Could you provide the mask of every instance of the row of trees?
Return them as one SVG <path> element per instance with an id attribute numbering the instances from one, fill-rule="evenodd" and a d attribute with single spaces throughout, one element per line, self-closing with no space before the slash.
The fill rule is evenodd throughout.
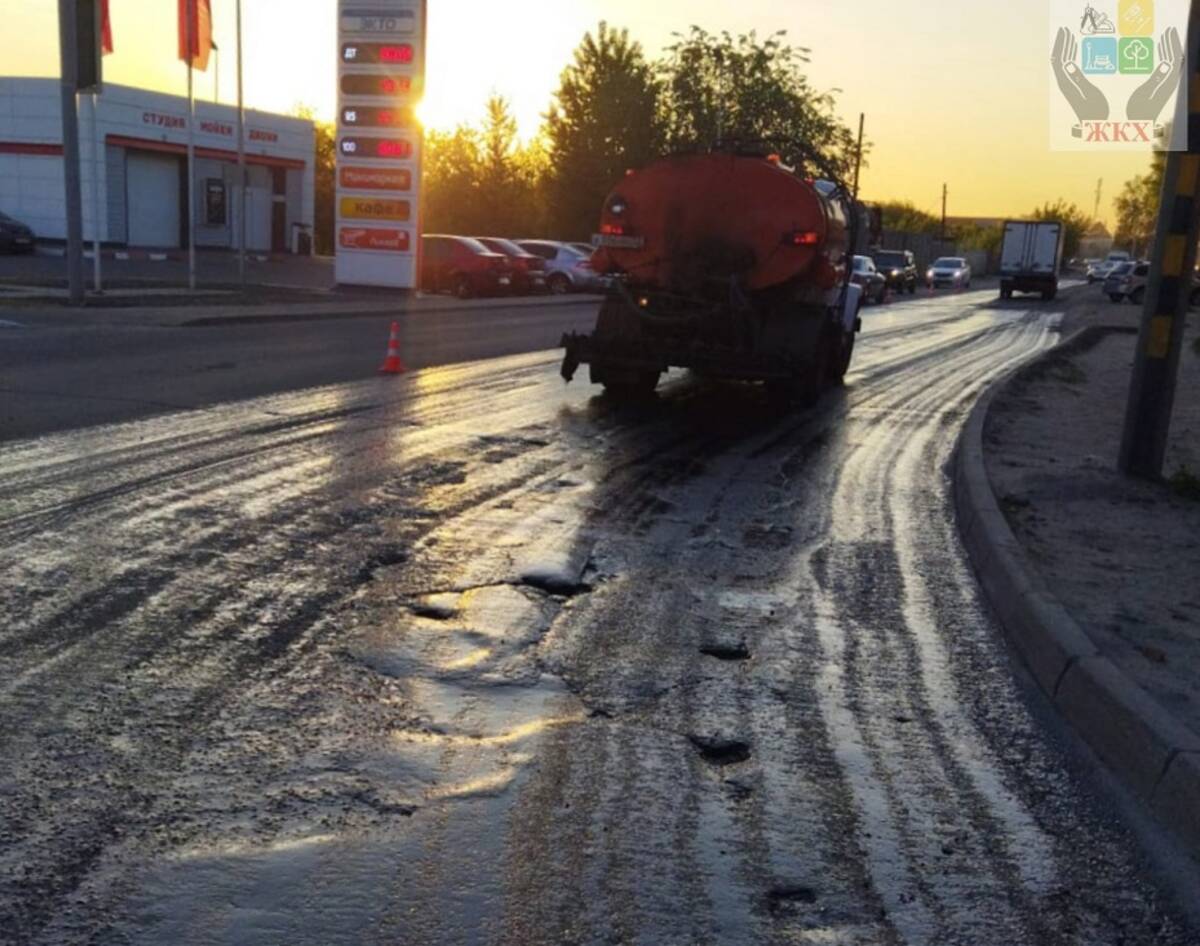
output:
<path id="1" fill-rule="evenodd" d="M 1060 199 L 1034 208 L 1023 219 L 1057 221 L 1064 225 L 1064 258 L 1072 258 L 1078 255 L 1080 243 L 1096 222 L 1075 204 Z M 882 205 L 884 229 L 920 234 L 941 235 L 942 223 L 939 217 L 921 210 L 910 202 L 889 202 Z M 979 250 L 998 255 L 1003 235 L 1002 227 L 957 222 L 948 224 L 945 236 L 961 250 Z"/>
<path id="2" fill-rule="evenodd" d="M 803 71 L 811 50 L 790 45 L 782 32 L 761 40 L 755 35 L 711 34 L 695 26 L 653 60 L 627 32 L 602 23 L 584 37 L 562 74 L 537 137 L 522 143 L 508 101 L 496 95 L 487 102 L 480 124 L 426 133 L 424 226 L 427 231 L 588 239 L 603 198 L 626 171 L 665 153 L 709 147 L 719 141 L 766 145 L 786 162 L 821 176 L 851 177 L 856 151 L 854 136 L 836 115 L 834 95 L 813 88 Z M 1116 242 L 1141 251 L 1152 239 L 1164 161 L 1159 155 L 1148 173 L 1128 182 L 1116 202 L 1119 221 Z M 317 251 L 331 252 L 334 238 L 335 128 L 318 122 L 316 205 Z M 1072 258 L 1094 222 L 1078 206 L 1061 200 L 1033 209 L 1031 218 L 1062 220 L 1066 227 L 1065 255 Z M 916 233 L 940 234 L 941 220 L 903 201 L 884 204 L 884 228 Z M 998 252 L 1000 228 L 956 223 L 947 235 L 961 248 Z"/>
<path id="3" fill-rule="evenodd" d="M 508 101 L 496 95 L 488 101 L 480 125 L 427 133 L 425 156 L 425 230 L 515 236 L 543 235 L 586 240 L 592 233 L 604 197 L 629 168 L 640 166 L 664 153 L 710 147 L 719 141 L 767 146 L 787 162 L 821 176 L 850 177 L 856 155 L 855 136 L 836 116 L 834 95 L 813 88 L 802 70 L 810 51 L 790 45 L 782 32 L 761 40 L 755 35 L 710 34 L 694 26 L 655 60 L 626 31 L 603 24 L 585 36 L 561 76 L 538 137 L 521 143 Z M 316 231 L 318 251 L 328 252 L 333 246 L 334 128 L 319 124 Z"/>

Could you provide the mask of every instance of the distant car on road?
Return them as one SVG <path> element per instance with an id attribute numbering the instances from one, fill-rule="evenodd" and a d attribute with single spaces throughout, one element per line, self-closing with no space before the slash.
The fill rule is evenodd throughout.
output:
<path id="1" fill-rule="evenodd" d="M 1150 263 L 1144 262 L 1119 263 L 1105 280 L 1103 290 L 1113 302 L 1120 302 L 1126 299 L 1135 304 L 1140 304 L 1144 301 L 1146 284 L 1149 276 Z"/>
<path id="2" fill-rule="evenodd" d="M 512 283 L 512 268 L 507 256 L 490 250 L 483 244 L 473 238 L 440 234 L 424 236 L 421 278 L 421 288 L 430 292 L 449 292 L 460 298 L 500 295 L 508 291 Z"/>
<path id="3" fill-rule="evenodd" d="M 913 253 L 909 251 L 880 250 L 872 254 L 876 268 L 885 277 L 888 287 L 898 292 L 906 291 L 911 294 L 915 294 L 919 282 L 918 271 Z"/>
<path id="4" fill-rule="evenodd" d="M 1097 262 L 1087 270 L 1088 284 L 1105 280 L 1118 265 L 1132 261 L 1130 254 L 1124 251 L 1113 251 L 1103 260 Z"/>
<path id="5" fill-rule="evenodd" d="M 35 246 L 35 237 L 32 229 L 26 225 L 3 213 L 0 213 L 0 252 L 11 253 L 33 253 Z"/>
<path id="6" fill-rule="evenodd" d="M 854 256 L 851 277 L 851 281 L 863 288 L 863 302 L 881 304 L 885 299 L 888 286 L 886 278 L 877 270 L 874 262 L 870 257 L 862 256 Z"/>
<path id="7" fill-rule="evenodd" d="M 521 248 L 541 257 L 546 261 L 546 285 L 553 294 L 565 294 L 571 292 L 606 292 L 611 281 L 597 272 L 591 264 L 591 250 L 584 251 L 568 243 L 548 240 L 516 240 Z"/>
<path id="8" fill-rule="evenodd" d="M 956 288 L 971 288 L 972 270 L 965 258 L 957 257 L 943 257 L 936 260 L 928 270 L 926 276 L 927 284 L 934 289 L 944 286 Z"/>
<path id="9" fill-rule="evenodd" d="M 507 256 L 513 269 L 511 291 L 517 295 L 537 294 L 546 291 L 545 261 L 542 257 L 525 250 L 509 239 L 490 237 L 475 238 L 492 252 L 500 253 Z"/>

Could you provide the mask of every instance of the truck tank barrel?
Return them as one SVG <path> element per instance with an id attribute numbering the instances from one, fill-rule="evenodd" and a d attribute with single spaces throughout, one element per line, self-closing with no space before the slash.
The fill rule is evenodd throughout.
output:
<path id="1" fill-rule="evenodd" d="M 814 183 L 803 179 L 768 158 L 720 153 L 672 156 L 626 176 L 611 193 L 603 208 L 600 230 L 602 248 L 597 263 L 608 271 L 624 274 L 630 285 L 699 297 L 728 289 L 731 278 L 750 292 L 798 281 L 820 290 L 837 286 L 847 247 L 847 222 L 843 203 L 825 198 Z"/>

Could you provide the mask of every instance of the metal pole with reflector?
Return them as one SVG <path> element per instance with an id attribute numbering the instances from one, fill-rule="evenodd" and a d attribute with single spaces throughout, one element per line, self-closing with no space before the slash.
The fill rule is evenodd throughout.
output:
<path id="1" fill-rule="evenodd" d="M 1200 234 L 1200 4 L 1193 0 L 1189 16 L 1187 47 L 1186 85 L 1182 87 L 1176 114 L 1176 130 L 1181 123 L 1187 128 L 1187 151 L 1172 151 L 1167 156 L 1158 226 L 1125 421 L 1119 464 L 1122 473 L 1154 479 L 1162 476 L 1179 363 Z"/>

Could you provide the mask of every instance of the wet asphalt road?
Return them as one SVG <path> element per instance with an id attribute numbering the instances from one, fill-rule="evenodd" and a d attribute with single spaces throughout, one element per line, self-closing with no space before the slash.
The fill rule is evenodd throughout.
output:
<path id="1" fill-rule="evenodd" d="M 1150 882 L 1132 841 L 1037 722 L 969 575 L 955 532 L 945 468 L 965 412 L 988 381 L 1054 341 L 1044 310 L 986 307 L 983 293 L 871 312 L 848 385 L 807 416 L 772 417 L 760 391 L 672 376 L 651 405 L 619 411 L 583 384 L 563 388 L 554 354 L 527 355 L 315 390 L 0 447 L 0 744 L 0 940 L 6 943 L 439 944 L 1194 944 L 1198 939 Z"/>
<path id="2" fill-rule="evenodd" d="M 0 309 L 0 443 L 83 426 L 139 419 L 155 414 L 372 377 L 384 359 L 393 317 L 399 320 L 406 364 L 418 368 L 539 351 L 557 345 L 564 332 L 589 331 L 599 305 L 594 298 L 571 297 L 551 305 L 528 305 L 517 299 L 499 308 L 478 307 L 474 300 L 458 311 L 441 310 L 314 320 L 191 326 L 147 324 L 143 314 L 126 315 L 122 310 L 53 312 L 42 320 L 15 315 L 17 327 L 7 327 Z M 165 316 L 179 320 L 179 309 Z"/>

